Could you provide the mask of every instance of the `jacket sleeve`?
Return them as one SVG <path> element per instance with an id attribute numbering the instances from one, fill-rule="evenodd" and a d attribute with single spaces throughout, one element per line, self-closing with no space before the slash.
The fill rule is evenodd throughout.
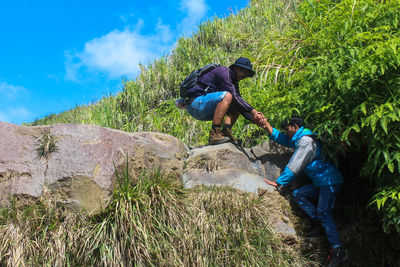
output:
<path id="1" fill-rule="evenodd" d="M 226 68 L 225 69 L 221 74 L 219 78 L 219 86 L 218 90 L 221 91 L 227 91 L 232 94 L 233 99 L 234 103 L 238 106 L 238 109 L 241 115 L 242 115 L 248 120 L 253 121 L 253 117 L 251 114 L 253 107 L 248 103 L 241 97 L 240 92 L 237 91 L 234 84 L 231 82 L 229 74 L 229 70 L 230 69 Z"/>
<path id="2" fill-rule="evenodd" d="M 276 182 L 284 186 L 286 185 L 298 174 L 315 158 L 316 152 L 316 145 L 313 139 L 309 137 L 304 136 L 298 140 L 297 146 L 290 160 L 282 174 L 281 174 Z"/>
<path id="3" fill-rule="evenodd" d="M 285 186 L 290 183 L 293 178 L 295 178 L 295 174 L 286 166 L 284 170 L 278 178 L 276 182 L 280 185 Z"/>
<path id="4" fill-rule="evenodd" d="M 275 142 L 276 142 L 284 146 L 293 148 L 295 147 L 291 144 L 290 139 L 287 135 L 282 133 L 278 130 L 275 128 L 273 128 L 273 130 L 272 134 L 268 137 Z"/>

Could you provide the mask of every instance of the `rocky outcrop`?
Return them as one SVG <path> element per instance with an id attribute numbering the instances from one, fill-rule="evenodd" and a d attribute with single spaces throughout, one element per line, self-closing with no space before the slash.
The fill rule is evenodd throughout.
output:
<path id="1" fill-rule="evenodd" d="M 288 242 L 292 242 L 297 239 L 296 232 L 292 223 L 287 214 L 287 205 L 280 205 L 287 203 L 277 192 L 275 188 L 266 184 L 263 180 L 264 178 L 275 181 L 283 170 L 293 151 L 272 142 L 264 142 L 263 144 L 249 149 L 236 146 L 231 143 L 227 143 L 214 146 L 208 146 L 197 148 L 191 150 L 185 164 L 185 169 L 182 177 L 185 188 L 191 188 L 197 185 L 216 186 L 229 186 L 244 191 L 262 195 L 266 195 L 271 206 L 275 207 L 270 215 L 270 221 L 273 228 L 276 232 L 283 235 Z"/>
<path id="2" fill-rule="evenodd" d="M 92 212 L 105 207 L 114 188 L 116 170 L 120 170 L 128 163 L 130 167 L 131 177 L 137 177 L 145 169 L 161 167 L 164 171 L 169 172 L 177 177 L 181 177 L 183 170 L 183 159 L 186 152 L 185 148 L 181 141 L 171 136 L 158 133 L 130 133 L 89 125 L 60 124 L 51 126 L 27 127 L 0 122 L 0 204 L 5 205 L 11 196 L 26 196 L 35 198 L 41 196 L 45 187 L 67 205 L 76 208 L 82 208 L 88 212 Z"/>
<path id="3" fill-rule="evenodd" d="M 196 185 L 202 184 L 207 185 L 228 185 L 247 192 L 257 193 L 259 189 L 272 191 L 274 189 L 261 180 L 265 178 L 274 181 L 283 170 L 291 155 L 291 150 L 271 142 L 264 142 L 263 144 L 249 149 L 236 146 L 231 143 L 227 143 L 214 146 L 208 146 L 191 149 L 189 158 L 186 161 L 186 167 L 183 176 L 183 181 L 186 187 L 190 188 Z"/>
<path id="4" fill-rule="evenodd" d="M 292 151 L 269 141 L 247 150 L 229 143 L 195 148 L 190 150 L 177 138 L 163 134 L 146 132 L 130 133 L 89 125 L 60 124 L 51 126 L 27 127 L 0 122 L 0 205 L 6 205 L 12 195 L 33 198 L 41 197 L 43 193 L 50 194 L 58 201 L 69 207 L 93 213 L 107 206 L 116 182 L 116 172 L 120 172 L 128 163 L 131 179 L 135 179 L 145 170 L 157 168 L 182 180 L 185 188 L 191 188 L 197 185 L 218 186 L 229 186 L 247 192 L 266 195 L 271 203 L 278 203 L 270 219 L 276 232 L 295 238 L 295 231 L 286 211 L 281 205 L 283 199 L 274 188 L 263 182 L 264 178 L 275 180 L 280 174 L 291 155 Z"/>

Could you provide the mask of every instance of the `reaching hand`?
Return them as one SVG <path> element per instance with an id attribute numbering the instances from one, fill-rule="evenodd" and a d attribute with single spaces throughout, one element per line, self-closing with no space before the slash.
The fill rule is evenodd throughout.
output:
<path id="1" fill-rule="evenodd" d="M 263 121 L 263 125 L 261 127 L 265 129 L 266 131 L 267 129 L 268 134 L 271 135 L 272 135 L 273 131 L 273 129 L 271 125 L 269 124 L 268 119 L 265 118 Z"/>
<path id="2" fill-rule="evenodd" d="M 266 127 L 269 123 L 268 124 L 268 119 L 267 118 L 263 118 L 261 122 L 260 128 L 261 127 L 265 129 L 266 129 Z"/>
<path id="3" fill-rule="evenodd" d="M 263 181 L 267 183 L 268 185 L 273 186 L 275 187 L 279 194 L 283 195 L 287 195 L 288 193 L 288 189 L 283 186 L 277 183 L 278 182 L 271 181 L 267 179 L 263 179 Z"/>
<path id="4" fill-rule="evenodd" d="M 263 113 L 259 112 L 254 109 L 252 112 L 253 116 L 253 122 L 258 125 L 258 126 L 267 130 L 269 135 L 271 135 L 273 131 L 273 129 L 271 125 L 269 124 L 268 119 L 264 117 Z"/>
<path id="5" fill-rule="evenodd" d="M 256 111 L 253 113 L 253 117 L 254 123 L 261 127 L 264 125 L 264 118 L 265 120 L 263 113 Z"/>
<path id="6" fill-rule="evenodd" d="M 276 182 L 268 180 L 269 179 L 263 179 L 263 181 L 267 183 L 267 184 L 272 186 L 277 187 L 278 185 Z"/>
<path id="7" fill-rule="evenodd" d="M 258 120 L 254 123 L 258 124 L 256 125 L 262 128 L 264 127 L 265 122 L 265 118 L 261 118 L 263 119 Z"/>

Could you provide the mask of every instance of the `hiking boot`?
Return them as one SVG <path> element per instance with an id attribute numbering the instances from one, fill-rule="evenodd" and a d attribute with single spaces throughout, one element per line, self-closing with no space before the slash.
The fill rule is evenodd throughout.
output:
<path id="1" fill-rule="evenodd" d="M 340 265 L 348 260 L 348 255 L 344 252 L 343 248 L 339 247 L 340 248 L 333 249 L 329 249 L 330 254 L 327 259 L 326 262 L 325 266 L 328 267 L 335 267 Z"/>
<path id="2" fill-rule="evenodd" d="M 223 128 L 221 132 L 223 136 L 228 137 L 232 143 L 237 144 L 238 144 L 238 140 L 232 135 L 232 129 L 230 128 Z"/>
<path id="3" fill-rule="evenodd" d="M 208 145 L 215 145 L 225 143 L 230 141 L 230 138 L 223 135 L 220 127 L 216 127 L 216 128 L 210 130 L 209 137 Z"/>

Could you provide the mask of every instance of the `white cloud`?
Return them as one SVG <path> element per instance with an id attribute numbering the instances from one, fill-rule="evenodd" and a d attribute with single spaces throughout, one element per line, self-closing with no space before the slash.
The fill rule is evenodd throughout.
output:
<path id="1" fill-rule="evenodd" d="M 122 32 L 116 30 L 104 36 L 97 38 L 86 43 L 84 50 L 79 56 L 81 59 L 83 64 L 90 68 L 99 69 L 99 70 L 109 72 L 110 76 L 115 77 L 124 74 L 137 72 L 140 61 L 152 58 L 155 56 L 151 51 L 150 47 L 152 46 L 151 38 L 143 38 L 137 33 L 126 30 Z"/>
<path id="2" fill-rule="evenodd" d="M 205 0 L 183 0 L 181 3 L 181 8 L 185 13 L 186 11 L 187 15 L 180 24 L 180 26 L 182 30 L 185 34 L 191 33 L 198 25 L 201 20 L 206 14 L 208 7 L 205 2 Z"/>
<path id="3" fill-rule="evenodd" d="M 0 96 L 1 94 L 0 103 L 0 121 L 4 121 L 19 124 L 30 119 L 34 115 L 24 107 L 17 103 L 29 96 L 29 91 L 25 87 L 8 84 L 7 82 L 0 82 Z"/>
<path id="4" fill-rule="evenodd" d="M 65 64 L 66 72 L 66 78 L 73 81 L 79 81 L 81 72 L 84 71 L 105 73 L 110 78 L 117 78 L 123 75 L 127 75 L 131 76 L 136 75 L 139 71 L 139 63 L 145 64 L 155 59 L 165 53 L 169 46 L 172 36 L 168 25 L 163 25 L 160 20 L 156 26 L 155 34 L 151 35 L 144 35 L 139 32 L 143 22 L 139 21 L 136 29 L 115 30 L 107 34 L 89 41 L 85 43 L 84 48 L 82 52 L 74 53 L 67 51 L 65 53 L 66 60 Z"/>
<path id="5" fill-rule="evenodd" d="M 65 50 L 64 55 L 66 59 L 65 64 L 65 68 L 66 72 L 65 77 L 68 81 L 69 80 L 76 82 L 79 82 L 78 75 L 79 77 L 79 69 L 81 68 L 82 64 L 78 59 L 78 61 L 70 51 L 66 51 Z"/>
<path id="6" fill-rule="evenodd" d="M 5 110 L 0 110 L 0 121 L 3 121 L 12 123 L 21 124 L 22 122 L 26 122 L 31 120 L 33 116 L 33 113 L 27 110 L 25 107 L 21 106 L 18 106 L 14 107 L 9 107 Z"/>
<path id="7" fill-rule="evenodd" d="M 21 86 L 17 86 L 9 84 L 5 82 L 0 82 L 0 96 L 1 94 L 3 98 L 4 96 L 6 100 L 10 100 L 15 99 L 18 95 L 22 94 L 26 94 L 28 91 L 25 87 Z"/>
<path id="8" fill-rule="evenodd" d="M 104 35 L 86 42 L 82 51 L 77 52 L 73 51 L 65 51 L 65 78 L 69 80 L 77 82 L 81 81 L 85 74 L 92 74 L 101 73 L 106 75 L 110 78 L 117 78 L 124 76 L 133 77 L 139 73 L 139 64 L 147 64 L 153 60 L 168 53 L 172 47 L 171 41 L 175 39 L 178 34 L 190 34 L 198 25 L 201 20 L 206 14 L 208 8 L 204 0 L 182 0 L 180 3 L 180 10 L 185 14 L 183 20 L 176 23 L 174 30 L 171 30 L 171 25 L 166 25 L 162 23 L 161 19 L 156 19 L 157 23 L 155 24 L 153 33 L 141 33 L 144 26 L 144 20 L 138 20 L 135 28 L 127 27 L 123 30 L 114 30 Z M 124 22 L 128 23 L 133 14 L 120 17 Z"/>
<path id="9" fill-rule="evenodd" d="M 20 106 L 18 107 L 11 107 L 9 108 L 10 114 L 13 118 L 17 118 L 23 120 L 30 118 L 33 114 L 24 107 Z"/>
<path id="10" fill-rule="evenodd" d="M 8 116 L 3 112 L 0 110 L 0 121 L 4 122 L 8 122 L 9 120 L 8 121 Z"/>
<path id="11" fill-rule="evenodd" d="M 159 19 L 157 24 L 156 26 L 156 30 L 158 33 L 158 38 L 162 41 L 160 42 L 166 43 L 172 40 L 174 36 L 173 37 L 173 33 L 172 33 L 169 25 L 166 25 L 162 23 L 161 19 Z"/>

